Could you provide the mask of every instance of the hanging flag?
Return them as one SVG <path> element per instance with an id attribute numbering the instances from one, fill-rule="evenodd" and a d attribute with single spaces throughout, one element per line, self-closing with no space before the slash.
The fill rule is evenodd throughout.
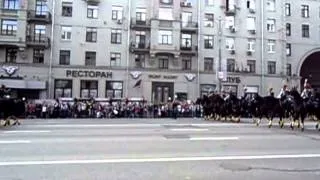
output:
<path id="1" fill-rule="evenodd" d="M 133 88 L 139 87 L 140 88 L 142 80 L 140 80 L 142 79 L 138 80 L 135 84 Z"/>

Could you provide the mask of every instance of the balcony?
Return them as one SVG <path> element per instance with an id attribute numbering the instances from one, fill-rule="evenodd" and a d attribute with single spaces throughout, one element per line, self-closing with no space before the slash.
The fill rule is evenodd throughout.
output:
<path id="1" fill-rule="evenodd" d="M 194 56 L 196 55 L 198 50 L 198 46 L 194 45 L 196 46 L 180 46 L 180 53 L 183 54 L 194 55 Z"/>
<path id="2" fill-rule="evenodd" d="M 133 29 L 138 30 L 150 30 L 151 28 L 151 24 L 149 20 L 139 20 L 135 18 L 133 18 L 131 19 L 131 23 L 130 27 Z"/>
<path id="3" fill-rule="evenodd" d="M 99 4 L 100 2 L 100 0 L 84 0 L 89 4 Z"/>
<path id="4" fill-rule="evenodd" d="M 134 53 L 136 52 L 145 53 L 149 53 L 150 47 L 151 46 L 146 43 L 141 43 L 131 42 L 130 51 Z"/>
<path id="5" fill-rule="evenodd" d="M 184 7 L 191 8 L 192 7 L 192 3 L 191 2 L 183 1 L 184 2 L 180 2 L 180 7 Z"/>
<path id="6" fill-rule="evenodd" d="M 181 27 L 181 32 L 192 33 L 197 33 L 198 27 L 198 23 L 194 22 L 188 22 L 186 23 L 182 22 Z"/>
<path id="7" fill-rule="evenodd" d="M 0 16 L 5 17 L 18 17 L 18 9 L 14 9 L 0 8 Z"/>
<path id="8" fill-rule="evenodd" d="M 52 22 L 52 17 L 50 12 L 39 12 L 31 10 L 29 10 L 27 14 L 27 20 L 30 22 L 43 22 L 48 23 L 48 24 Z"/>
<path id="9" fill-rule="evenodd" d="M 50 47 L 50 38 L 48 37 L 31 36 L 30 36 L 26 36 L 26 42 L 27 46 L 39 47 L 48 48 Z"/>

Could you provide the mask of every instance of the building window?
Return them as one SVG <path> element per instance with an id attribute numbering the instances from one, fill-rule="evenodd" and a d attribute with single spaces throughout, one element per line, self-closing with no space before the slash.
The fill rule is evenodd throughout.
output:
<path id="1" fill-rule="evenodd" d="M 72 80 L 56 79 L 55 78 L 54 89 L 54 98 L 63 98 L 61 97 L 71 98 L 72 96 Z"/>
<path id="2" fill-rule="evenodd" d="M 111 43 L 114 44 L 121 44 L 122 38 L 122 31 L 119 29 L 112 29 L 111 32 Z"/>
<path id="3" fill-rule="evenodd" d="M 9 63 L 16 63 L 17 56 L 18 50 L 18 48 L 6 48 L 6 61 L 4 62 Z"/>
<path id="4" fill-rule="evenodd" d="M 173 0 L 160 0 L 160 3 L 163 4 L 169 5 L 173 4 Z"/>
<path id="5" fill-rule="evenodd" d="M 143 68 L 144 66 L 145 59 L 145 55 L 143 54 L 136 54 L 135 57 L 135 67 L 138 68 Z"/>
<path id="6" fill-rule="evenodd" d="M 227 72 L 235 72 L 235 60 L 233 59 L 227 59 Z"/>
<path id="7" fill-rule="evenodd" d="M 308 18 L 309 16 L 309 6 L 307 5 L 302 5 L 301 8 L 301 16 L 305 18 Z"/>
<path id="8" fill-rule="evenodd" d="M 275 51 L 276 41 L 274 40 L 268 40 L 267 43 L 267 49 L 268 53 L 275 53 Z"/>
<path id="9" fill-rule="evenodd" d="M 286 45 L 286 54 L 287 56 L 291 56 L 291 45 L 292 44 L 288 43 Z"/>
<path id="10" fill-rule="evenodd" d="M 182 15 L 181 19 L 182 23 L 182 27 L 188 27 L 192 22 L 192 12 L 182 12 L 181 17 Z"/>
<path id="11" fill-rule="evenodd" d="M 19 4 L 20 6 L 19 0 L 3 0 L 3 8 L 9 10 L 18 10 L 19 8 Z"/>
<path id="12" fill-rule="evenodd" d="M 204 45 L 205 49 L 213 49 L 213 40 L 214 36 L 212 35 L 204 35 Z"/>
<path id="13" fill-rule="evenodd" d="M 121 64 L 121 54 L 119 53 L 114 53 L 112 52 L 110 56 L 110 66 L 113 67 L 119 67 Z"/>
<path id="14" fill-rule="evenodd" d="M 42 64 L 44 63 L 44 49 L 34 49 L 33 52 L 33 63 L 37 63 Z"/>
<path id="15" fill-rule="evenodd" d="M 59 63 L 61 65 L 70 65 L 70 50 L 60 50 L 60 54 Z"/>
<path id="16" fill-rule="evenodd" d="M 41 16 L 45 16 L 48 12 L 47 4 L 47 0 L 36 0 L 36 15 Z"/>
<path id="17" fill-rule="evenodd" d="M 209 13 L 205 13 L 204 26 L 207 27 L 213 27 L 214 25 L 214 14 Z"/>
<path id="18" fill-rule="evenodd" d="M 285 15 L 287 16 L 291 16 L 291 7 L 290 3 L 286 3 L 285 6 Z"/>
<path id="19" fill-rule="evenodd" d="M 308 37 L 310 37 L 309 30 L 309 25 L 305 24 L 303 24 L 302 27 L 302 37 L 310 38 Z"/>
<path id="20" fill-rule="evenodd" d="M 255 0 L 247 0 L 247 8 L 251 10 L 255 10 L 256 9 Z"/>
<path id="21" fill-rule="evenodd" d="M 192 57 L 182 57 L 182 70 L 191 70 L 192 66 Z"/>
<path id="22" fill-rule="evenodd" d="M 72 17 L 72 10 L 73 12 L 72 8 L 73 9 L 72 7 L 73 3 L 71 2 L 62 2 L 62 16 L 67 17 Z"/>
<path id="23" fill-rule="evenodd" d="M 212 58 L 204 58 L 204 71 L 208 71 L 209 72 L 213 71 L 214 67 L 213 69 L 214 63 L 214 59 Z"/>
<path id="24" fill-rule="evenodd" d="M 233 38 L 227 37 L 226 40 L 226 49 L 229 50 L 235 50 L 235 39 Z"/>
<path id="25" fill-rule="evenodd" d="M 46 32 L 46 26 L 44 25 L 36 24 L 34 28 L 35 33 L 34 36 L 35 37 L 32 37 L 34 41 L 41 42 L 45 41 L 46 35 L 45 36 Z"/>
<path id="26" fill-rule="evenodd" d="M 98 6 L 94 5 L 88 5 L 87 8 L 87 16 L 88 18 L 97 19 L 98 17 Z"/>
<path id="27" fill-rule="evenodd" d="M 268 74 L 276 74 L 276 62 L 272 61 L 268 61 Z"/>
<path id="28" fill-rule="evenodd" d="M 216 85 L 212 84 L 201 84 L 200 87 L 201 98 L 203 95 L 207 95 L 206 96 L 210 94 L 211 93 L 213 93 L 216 89 Z"/>
<path id="29" fill-rule="evenodd" d="M 267 31 L 270 32 L 275 32 L 275 21 L 277 20 L 273 19 L 267 19 Z"/>
<path id="30" fill-rule="evenodd" d="M 254 52 L 255 50 L 255 46 L 256 40 L 254 39 L 248 39 L 248 42 L 247 51 Z"/>
<path id="31" fill-rule="evenodd" d="M 87 27 L 86 30 L 86 42 L 97 42 L 97 28 L 93 27 Z"/>
<path id="32" fill-rule="evenodd" d="M 181 36 L 181 48 L 184 49 L 191 49 L 192 43 L 192 35 L 190 34 L 183 33 Z"/>
<path id="33" fill-rule="evenodd" d="M 81 81 L 80 93 L 81 98 L 96 98 L 98 95 L 98 81 L 82 80 Z"/>
<path id="34" fill-rule="evenodd" d="M 255 73 L 256 71 L 256 61 L 254 60 L 247 60 L 247 71 L 250 73 Z"/>
<path id="35" fill-rule="evenodd" d="M 159 69 L 168 69 L 169 67 L 169 57 L 159 57 Z"/>
<path id="36" fill-rule="evenodd" d="M 269 11 L 275 11 L 275 0 L 267 0 L 267 5 L 266 9 Z"/>
<path id="37" fill-rule="evenodd" d="M 71 40 L 72 28 L 71 26 L 62 26 L 61 29 L 61 39 L 64 40 Z"/>
<path id="38" fill-rule="evenodd" d="M 122 20 L 123 16 L 123 7 L 121 6 L 112 6 L 112 20 Z"/>
<path id="39" fill-rule="evenodd" d="M 16 35 L 17 29 L 17 20 L 13 20 L 3 19 L 1 22 L 1 34 L 4 35 L 8 35 L 13 36 L 11 35 Z"/>
<path id="40" fill-rule="evenodd" d="M 291 24 L 290 23 L 286 23 L 286 34 L 287 36 L 291 36 Z"/>
<path id="41" fill-rule="evenodd" d="M 96 64 L 96 52 L 90 51 L 86 51 L 85 54 L 85 65 L 88 66 L 95 66 Z"/>
<path id="42" fill-rule="evenodd" d="M 256 29 L 256 21 L 255 17 L 247 17 L 247 30 L 251 31 L 255 31 Z"/>
<path id="43" fill-rule="evenodd" d="M 287 64 L 286 67 L 286 75 L 288 76 L 292 76 L 292 69 L 291 64 Z"/>
<path id="44" fill-rule="evenodd" d="M 106 98 L 122 98 L 123 94 L 123 82 L 121 81 L 106 81 Z"/>
<path id="45" fill-rule="evenodd" d="M 172 43 L 172 31 L 164 30 L 159 30 L 159 35 L 158 39 L 159 37 L 158 42 L 160 44 L 167 45 L 171 45 Z"/>
<path id="46" fill-rule="evenodd" d="M 140 21 L 140 24 L 145 24 L 146 20 L 146 8 L 137 8 L 136 11 L 136 21 L 138 25 L 139 23 Z"/>
<path id="47" fill-rule="evenodd" d="M 212 6 L 214 5 L 214 1 L 216 0 L 205 0 L 205 5 Z"/>
<path id="48" fill-rule="evenodd" d="M 144 31 L 136 31 L 135 34 L 135 43 L 136 43 L 135 47 L 140 48 L 145 48 L 146 46 L 146 32 Z"/>

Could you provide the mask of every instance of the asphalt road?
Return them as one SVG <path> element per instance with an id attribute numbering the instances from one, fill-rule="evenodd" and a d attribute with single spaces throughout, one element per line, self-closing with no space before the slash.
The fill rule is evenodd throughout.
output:
<path id="1" fill-rule="evenodd" d="M 263 180 L 277 179 L 286 180 L 320 180 L 320 132 L 314 129 L 315 122 L 306 122 L 306 131 L 294 130 L 289 129 L 288 123 L 284 129 L 280 129 L 276 124 L 271 129 L 267 128 L 267 122 L 263 122 L 261 126 L 257 127 L 248 120 L 238 124 L 203 121 L 199 119 L 180 119 L 176 120 L 164 119 L 101 119 L 91 120 L 60 119 L 56 120 L 24 120 L 22 125 L 8 128 L 0 128 L 0 180 L 136 180 L 229 180 L 233 179 L 242 180 L 254 179 Z"/>

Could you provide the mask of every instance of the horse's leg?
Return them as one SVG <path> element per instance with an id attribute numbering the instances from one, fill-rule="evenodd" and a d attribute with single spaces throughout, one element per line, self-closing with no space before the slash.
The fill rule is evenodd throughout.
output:
<path id="1" fill-rule="evenodd" d="M 269 121 L 268 126 L 270 129 L 272 126 L 272 117 L 268 118 Z"/>

